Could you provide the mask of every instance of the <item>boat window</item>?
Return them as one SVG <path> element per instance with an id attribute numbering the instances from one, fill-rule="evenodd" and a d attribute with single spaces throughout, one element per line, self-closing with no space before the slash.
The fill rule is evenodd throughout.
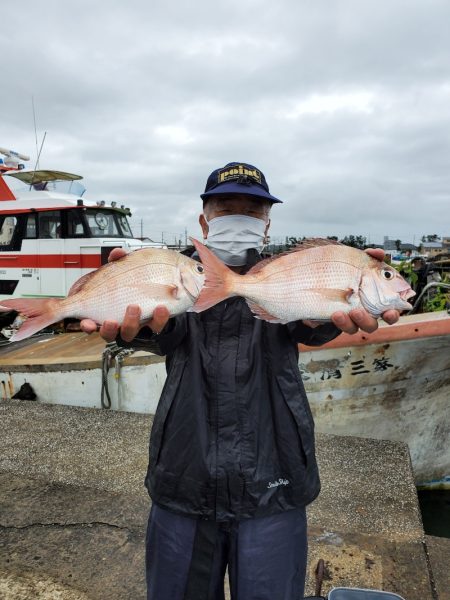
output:
<path id="1" fill-rule="evenodd" d="M 55 239 L 61 237 L 61 216 L 59 211 L 44 211 L 39 213 L 39 219 L 38 234 L 40 239 Z"/>
<path id="2" fill-rule="evenodd" d="M 12 176 L 4 175 L 6 184 L 16 196 L 21 196 L 31 192 L 44 190 L 48 192 L 63 193 L 74 195 L 80 198 L 82 197 L 86 189 L 79 181 L 61 181 L 37 182 L 31 185 Z"/>
<path id="3" fill-rule="evenodd" d="M 12 295 L 14 292 L 19 282 L 18 280 L 6 280 L 2 279 L 1 281 L 0 279 L 0 295 Z"/>
<path id="4" fill-rule="evenodd" d="M 49 192 L 56 192 L 76 195 L 81 198 L 86 190 L 86 188 L 78 181 L 65 181 L 58 180 L 46 182 L 45 190 Z"/>
<path id="5" fill-rule="evenodd" d="M 10 246 L 17 224 L 17 217 L 13 216 L 4 215 L 0 217 L 0 246 Z"/>
<path id="6" fill-rule="evenodd" d="M 69 210 L 67 213 L 67 237 L 85 237 L 85 233 L 80 210 L 74 209 L 76 210 Z"/>
<path id="7" fill-rule="evenodd" d="M 118 214 L 117 217 L 119 224 L 121 230 L 125 238 L 126 237 L 132 237 L 132 232 L 129 225 L 126 215 L 120 214 Z"/>
<path id="8" fill-rule="evenodd" d="M 5 214 L 0 216 L 0 251 L 6 252 L 7 251 L 18 251 L 21 249 L 23 234 L 24 215 L 9 215 Z"/>
<path id="9" fill-rule="evenodd" d="M 113 211 L 89 209 L 85 213 L 86 219 L 92 236 L 97 237 L 122 237 L 115 220 Z"/>
<path id="10" fill-rule="evenodd" d="M 37 218 L 36 214 L 28 214 L 27 216 L 25 232 L 25 236 L 23 236 L 27 239 L 35 239 L 37 236 Z"/>

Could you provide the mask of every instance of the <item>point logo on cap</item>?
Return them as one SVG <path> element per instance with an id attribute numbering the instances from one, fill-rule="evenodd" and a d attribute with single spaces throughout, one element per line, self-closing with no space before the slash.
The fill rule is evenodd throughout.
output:
<path id="1" fill-rule="evenodd" d="M 238 179 L 243 176 L 249 177 L 254 179 L 257 183 L 261 184 L 262 180 L 261 176 L 261 172 L 256 168 L 250 169 L 242 165 L 236 165 L 236 166 L 225 168 L 218 170 L 218 183 L 223 183 L 230 180 L 234 180 Z"/>

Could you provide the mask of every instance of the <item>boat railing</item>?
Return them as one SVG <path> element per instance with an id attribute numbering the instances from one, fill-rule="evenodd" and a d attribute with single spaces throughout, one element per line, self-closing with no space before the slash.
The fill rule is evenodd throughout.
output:
<path id="1" fill-rule="evenodd" d="M 413 314 L 417 311 L 421 304 L 423 298 L 431 289 L 435 288 L 439 288 L 450 289 L 450 283 L 438 282 L 430 282 L 424 287 L 419 295 L 416 299 L 414 303 L 413 308 L 406 314 L 410 315 Z"/>

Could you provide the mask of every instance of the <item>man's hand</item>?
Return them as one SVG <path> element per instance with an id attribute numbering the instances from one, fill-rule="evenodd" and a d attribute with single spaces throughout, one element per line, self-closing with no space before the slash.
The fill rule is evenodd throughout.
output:
<path id="1" fill-rule="evenodd" d="M 122 325 L 115 321 L 105 321 L 102 325 L 99 330 L 100 335 L 105 341 L 110 342 L 114 341 L 120 331 L 121 336 L 123 340 L 128 342 L 135 338 L 136 336 L 143 327 L 148 326 L 155 333 L 160 333 L 166 324 L 170 316 L 168 309 L 164 306 L 157 306 L 153 313 L 152 319 L 143 324 L 141 321 L 141 308 L 137 305 L 128 305 Z M 81 330 L 87 333 L 91 333 L 97 330 L 97 323 L 90 319 L 83 319 L 80 323 Z M 108 260 L 110 262 L 119 259 L 127 254 L 122 248 L 116 248 L 111 251 Z"/>
<path id="2" fill-rule="evenodd" d="M 116 321 L 105 321 L 98 330 L 102 338 L 107 342 L 111 342 L 115 340 L 119 332 L 123 340 L 128 342 L 132 341 L 143 327 L 148 327 L 155 333 L 159 334 L 165 326 L 170 316 L 168 309 L 163 305 L 155 307 L 152 318 L 148 321 L 144 323 L 141 322 L 141 308 L 137 305 L 129 305 L 126 310 L 124 319 L 121 325 Z M 93 321 L 89 319 L 85 319 L 80 322 L 80 329 L 88 334 L 97 331 L 97 324 Z"/>
<path id="3" fill-rule="evenodd" d="M 354 334 L 360 329 L 368 333 L 374 332 L 378 327 L 378 321 L 363 309 L 354 309 L 347 314 L 339 311 L 334 313 L 331 318 L 334 324 L 345 333 Z M 400 315 L 398 311 L 394 310 L 389 310 L 382 314 L 382 319 L 389 324 L 393 324 L 397 322 Z M 381 249 L 369 249 L 365 250 L 369 255 L 380 261 L 384 261 L 385 252 Z"/>

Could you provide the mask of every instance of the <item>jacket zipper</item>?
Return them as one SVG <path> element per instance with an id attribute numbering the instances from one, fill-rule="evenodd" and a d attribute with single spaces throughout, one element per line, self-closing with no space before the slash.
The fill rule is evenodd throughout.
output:
<path id="1" fill-rule="evenodd" d="M 220 365 L 218 364 L 217 366 L 215 388 L 215 401 L 216 405 L 215 407 L 216 411 L 215 415 L 216 421 L 215 425 L 216 445 L 216 455 L 215 476 L 216 480 L 215 501 L 215 508 L 214 506 L 216 520 L 217 520 L 218 488 L 218 467 L 219 445 L 219 410 L 218 387 L 219 371 Z M 217 344 L 216 352 L 217 360 L 219 356 L 219 352 L 221 345 L 221 340 L 224 315 L 228 305 L 228 302 L 225 302 L 223 308 L 220 318 L 219 325 Z"/>

